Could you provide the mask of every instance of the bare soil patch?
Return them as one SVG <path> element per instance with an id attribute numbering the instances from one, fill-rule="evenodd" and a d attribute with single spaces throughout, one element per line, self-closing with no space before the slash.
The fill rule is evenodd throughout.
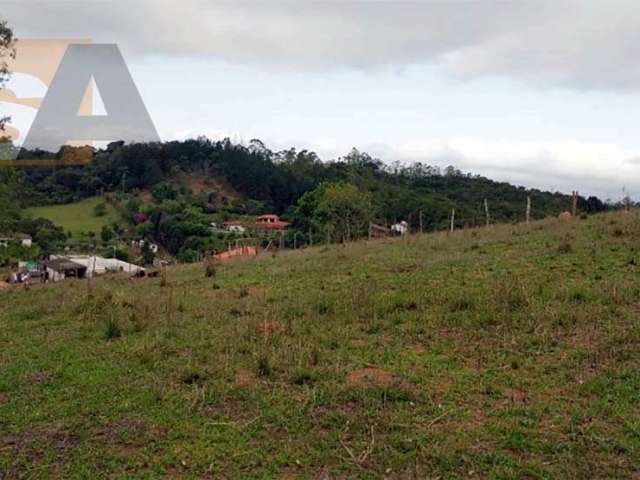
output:
<path id="1" fill-rule="evenodd" d="M 236 372 L 235 381 L 236 385 L 243 387 L 250 385 L 255 382 L 256 378 L 255 374 L 248 370 L 244 369 L 240 369 Z"/>
<path id="2" fill-rule="evenodd" d="M 381 388 L 387 388 L 391 386 L 395 383 L 394 378 L 392 374 L 384 370 L 376 368 L 365 368 L 350 372 L 347 376 L 347 384 L 354 387 Z"/>

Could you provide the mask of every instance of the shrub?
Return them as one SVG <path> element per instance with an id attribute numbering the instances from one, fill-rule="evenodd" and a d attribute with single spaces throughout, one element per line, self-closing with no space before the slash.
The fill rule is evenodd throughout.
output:
<path id="1" fill-rule="evenodd" d="M 268 356 L 262 353 L 258 358 L 257 363 L 257 375 L 261 377 L 266 377 L 270 376 L 272 372 L 272 368 Z"/>
<path id="2" fill-rule="evenodd" d="M 217 272 L 216 265 L 214 260 L 211 259 L 206 262 L 205 269 L 205 277 L 208 278 L 213 278 L 216 276 Z"/>
<path id="3" fill-rule="evenodd" d="M 558 247 L 558 253 L 565 254 L 571 253 L 573 250 L 572 244 L 567 240 L 563 240 Z"/>
<path id="4" fill-rule="evenodd" d="M 96 217 L 101 217 L 105 215 L 106 215 L 106 203 L 104 202 L 103 202 L 96 204 L 93 210 L 93 215 Z"/>
<path id="5" fill-rule="evenodd" d="M 122 332 L 118 324 L 113 317 L 114 316 L 109 316 L 105 322 L 104 329 L 104 335 L 105 339 L 109 340 L 119 338 L 122 336 Z"/>

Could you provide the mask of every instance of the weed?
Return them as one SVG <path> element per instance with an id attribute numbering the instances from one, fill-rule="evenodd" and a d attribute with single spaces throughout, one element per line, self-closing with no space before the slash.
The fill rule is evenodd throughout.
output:
<path id="1" fill-rule="evenodd" d="M 123 335 L 120 327 L 117 322 L 111 314 L 104 323 L 104 327 L 103 331 L 105 340 L 110 340 L 119 338 Z"/>
<path id="2" fill-rule="evenodd" d="M 272 373 L 272 369 L 269 357 L 265 354 L 259 354 L 257 361 L 257 366 L 256 370 L 257 376 L 262 377 L 269 377 Z"/>
<path id="3" fill-rule="evenodd" d="M 456 297 L 450 300 L 448 303 L 449 310 L 452 312 L 461 312 L 470 311 L 474 309 L 475 305 L 475 299 L 471 297 L 467 297 L 459 296 L 461 297 Z"/>
<path id="4" fill-rule="evenodd" d="M 308 369 L 300 369 L 294 373 L 292 379 L 292 383 L 299 385 L 305 385 L 314 383 L 316 379 L 316 374 L 312 371 Z"/>
<path id="5" fill-rule="evenodd" d="M 217 272 L 216 263 L 212 260 L 208 260 L 205 265 L 205 277 L 208 278 L 212 278 L 216 277 Z"/>
<path id="6" fill-rule="evenodd" d="M 573 248 L 572 244 L 569 240 L 565 239 L 559 245 L 557 249 L 558 253 L 563 254 L 568 254 L 572 252 Z"/>

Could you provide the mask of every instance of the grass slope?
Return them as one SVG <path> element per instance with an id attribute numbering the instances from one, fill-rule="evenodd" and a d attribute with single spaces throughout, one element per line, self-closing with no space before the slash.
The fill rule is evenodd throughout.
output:
<path id="1" fill-rule="evenodd" d="M 96 205 L 105 201 L 103 197 L 93 197 L 81 201 L 69 204 L 29 208 L 27 212 L 34 217 L 40 217 L 45 218 L 64 228 L 65 232 L 70 232 L 72 236 L 77 237 L 91 231 L 99 234 L 102 226 L 110 224 L 117 220 L 117 213 L 110 204 L 107 204 L 106 211 L 106 215 L 99 217 L 93 216 L 93 211 Z"/>
<path id="2" fill-rule="evenodd" d="M 10 477 L 244 478 L 628 478 L 640 473 L 640 283 L 638 279 L 640 216 L 613 214 L 565 223 L 554 221 L 408 238 L 300 251 L 222 265 L 215 279 L 205 279 L 202 265 L 169 269 L 167 281 L 105 278 L 88 285 L 74 282 L 24 290 L 0 290 L 0 470 Z"/>

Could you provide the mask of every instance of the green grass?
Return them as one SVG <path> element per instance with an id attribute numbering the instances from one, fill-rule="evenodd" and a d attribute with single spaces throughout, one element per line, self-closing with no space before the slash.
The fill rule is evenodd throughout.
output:
<path id="1" fill-rule="evenodd" d="M 202 264 L 169 269 L 164 287 L 159 279 L 135 281 L 114 277 L 93 281 L 90 291 L 83 281 L 0 292 L 0 470 L 9 478 L 463 478 L 628 478 L 636 475 L 640 459 L 640 289 L 639 272 L 640 216 L 614 214 L 564 223 L 550 221 L 414 237 L 282 253 L 218 266 L 215 278 L 206 278 Z"/>
<path id="2" fill-rule="evenodd" d="M 93 197 L 72 204 L 48 206 L 31 208 L 26 211 L 35 218 L 40 217 L 48 219 L 52 221 L 57 225 L 61 226 L 66 232 L 70 232 L 76 238 L 89 232 L 93 232 L 99 234 L 102 226 L 110 224 L 118 219 L 117 213 L 111 205 L 107 204 L 106 215 L 99 217 L 94 216 L 94 209 L 96 205 L 105 201 L 104 197 Z"/>

